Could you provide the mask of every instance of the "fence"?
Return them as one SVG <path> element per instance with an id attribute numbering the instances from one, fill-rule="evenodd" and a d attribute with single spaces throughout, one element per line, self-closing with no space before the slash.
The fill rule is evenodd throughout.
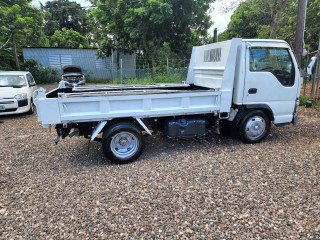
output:
<path id="1" fill-rule="evenodd" d="M 155 68 L 154 68 L 143 59 L 138 57 L 133 61 L 135 61 L 133 65 L 132 60 L 124 59 L 119 59 L 119 61 L 115 61 L 108 65 L 108 66 L 104 71 L 99 74 L 99 79 L 93 77 L 89 70 L 86 73 L 88 82 L 111 83 L 118 83 L 122 84 L 131 83 L 139 84 L 150 83 L 180 83 L 186 80 L 188 69 L 189 62 L 185 59 L 173 59 L 157 60 Z M 94 75 L 97 75 L 96 71 Z"/>

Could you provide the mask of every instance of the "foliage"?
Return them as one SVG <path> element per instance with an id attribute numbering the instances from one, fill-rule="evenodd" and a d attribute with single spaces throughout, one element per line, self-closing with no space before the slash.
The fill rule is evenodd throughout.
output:
<path id="1" fill-rule="evenodd" d="M 87 23 L 86 25 L 87 19 L 87 15 L 85 10 L 80 7 L 82 6 L 74 1 L 64 0 L 55 0 L 53 1 L 47 1 L 44 6 L 41 3 L 41 10 L 45 12 L 45 32 L 47 36 L 52 36 L 56 30 L 62 30 L 64 27 L 68 30 L 72 29 L 78 32 L 82 35 L 88 34 Z"/>
<path id="2" fill-rule="evenodd" d="M 261 15 L 259 10 L 256 6 L 256 0 L 248 0 L 240 4 L 240 5 L 234 13 L 231 18 L 231 20 L 228 25 L 228 29 L 226 31 L 219 35 L 219 41 L 227 40 L 235 37 L 248 38 L 254 38 L 258 36 L 259 27 L 267 23 L 266 22 L 265 17 Z"/>
<path id="3" fill-rule="evenodd" d="M 11 0 L 13 1 L 0 2 L 0 60 L 0 67 L 12 69 L 20 69 L 19 61 L 19 57 L 21 53 L 21 46 L 32 44 L 34 46 L 39 46 L 43 42 L 45 37 L 43 34 L 42 21 L 43 23 L 42 13 L 37 9 L 33 6 L 29 4 L 30 0 Z"/>
<path id="4" fill-rule="evenodd" d="M 101 84 L 112 84 L 112 79 L 97 78 L 89 77 L 86 76 L 86 83 Z"/>
<path id="5" fill-rule="evenodd" d="M 306 26 L 305 39 L 310 51 L 312 52 L 318 50 L 318 47 L 320 35 L 320 0 L 309 0 L 308 3 L 306 21 Z"/>
<path id="6" fill-rule="evenodd" d="M 302 106 L 306 106 L 307 100 L 308 102 L 308 97 L 304 96 L 300 96 L 299 101 L 299 105 Z"/>
<path id="7" fill-rule="evenodd" d="M 104 54 L 111 55 L 111 49 L 116 49 L 120 52 L 129 52 L 141 50 L 155 70 L 156 65 L 155 60 L 159 54 L 159 50 L 164 46 L 165 42 L 169 45 L 171 50 L 176 53 L 182 55 L 190 52 L 190 45 L 201 36 L 205 36 L 207 30 L 210 26 L 210 20 L 207 11 L 214 0 L 192 0 L 188 1 L 178 0 L 152 0 L 130 1 L 106 0 L 108 1 L 94 0 L 91 1 L 99 8 L 90 12 L 91 25 L 97 26 L 94 32 L 94 38 L 99 40 L 99 44 Z"/>
<path id="8" fill-rule="evenodd" d="M 276 0 L 272 1 L 256 0 L 249 0 L 242 2 L 232 16 L 229 24 L 228 25 L 228 29 L 219 36 L 219 40 L 226 40 L 234 37 L 251 38 L 280 38 L 288 40 L 292 38 L 295 27 L 297 6 L 296 0 Z"/>
<path id="9" fill-rule="evenodd" d="M 31 72 L 31 73 L 35 79 L 35 80 L 37 84 L 45 84 L 58 82 L 60 80 L 60 76 L 58 71 L 49 67 L 44 67 L 36 61 L 32 59 L 26 59 L 22 65 L 21 64 L 21 69 L 27 71 Z"/>
<path id="10" fill-rule="evenodd" d="M 87 39 L 78 32 L 73 30 L 74 29 L 67 30 L 66 28 L 62 28 L 62 30 L 56 30 L 53 35 L 53 36 L 50 37 L 50 43 L 51 47 L 56 47 L 75 48 L 85 48 L 89 47 Z"/>
<path id="11" fill-rule="evenodd" d="M 284 1 L 278 0 L 271 1 L 255 0 L 249 0 L 243 1 L 239 0 L 231 2 L 238 2 L 239 6 L 237 10 L 233 14 L 227 30 L 219 35 L 219 39 L 220 41 L 229 39 L 234 37 L 253 38 L 268 38 L 272 37 L 272 31 L 274 36 L 279 39 L 283 39 L 290 43 L 292 47 L 294 46 L 297 17 L 298 0 L 288 0 Z M 307 9 L 305 34 L 305 47 L 311 52 L 317 51 L 318 47 L 320 34 L 320 0 L 309 0 L 308 2 Z M 273 23 L 274 19 L 276 19 L 276 23 Z"/>
<path id="12" fill-rule="evenodd" d="M 185 80 L 185 77 L 179 74 L 172 75 L 160 74 L 162 75 L 158 75 L 152 78 L 153 77 L 148 77 L 140 79 L 141 78 L 136 78 L 124 79 L 123 82 L 125 84 L 145 84 L 164 83 L 183 83 L 181 82 Z M 120 80 L 118 79 L 113 83 L 119 84 L 120 82 Z"/>

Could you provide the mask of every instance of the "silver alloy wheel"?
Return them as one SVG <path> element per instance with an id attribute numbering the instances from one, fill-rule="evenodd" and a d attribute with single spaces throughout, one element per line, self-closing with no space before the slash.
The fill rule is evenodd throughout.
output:
<path id="1" fill-rule="evenodd" d="M 122 159 L 126 159 L 134 155 L 138 149 L 139 144 L 138 140 L 135 135 L 129 132 L 119 132 L 113 136 L 110 144 L 111 146 L 111 150 L 116 157 Z"/>
<path id="2" fill-rule="evenodd" d="M 255 140 L 261 137 L 264 133 L 266 129 L 266 124 L 265 119 L 259 116 L 254 116 L 249 119 L 248 120 L 245 126 L 245 133 L 250 140 Z"/>

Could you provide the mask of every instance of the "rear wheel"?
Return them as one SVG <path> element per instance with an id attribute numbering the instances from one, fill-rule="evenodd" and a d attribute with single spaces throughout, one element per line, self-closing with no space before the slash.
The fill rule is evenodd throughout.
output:
<path id="1" fill-rule="evenodd" d="M 247 143 L 257 143 L 261 141 L 267 137 L 270 131 L 271 126 L 271 122 L 269 118 L 263 111 L 259 110 L 254 110 L 245 114 L 239 126 L 239 128 L 238 135 L 241 140 Z"/>
<path id="2" fill-rule="evenodd" d="M 102 146 L 105 155 L 112 161 L 119 164 L 123 164 L 132 162 L 138 158 L 141 154 L 143 150 L 144 146 L 144 139 L 142 134 L 139 128 L 132 123 L 128 122 L 121 122 L 119 123 L 115 123 L 110 126 L 103 134 Z"/>

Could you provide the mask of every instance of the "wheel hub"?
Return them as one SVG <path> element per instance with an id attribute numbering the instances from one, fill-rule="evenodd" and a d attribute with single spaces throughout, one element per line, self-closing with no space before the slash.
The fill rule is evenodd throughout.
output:
<path id="1" fill-rule="evenodd" d="M 111 149 L 114 154 L 119 158 L 128 157 L 134 154 L 135 152 L 138 148 L 138 143 L 136 138 L 132 133 L 128 132 L 121 132 L 115 135 L 114 135 L 111 141 Z"/>
<path id="2" fill-rule="evenodd" d="M 246 132 L 247 136 L 253 140 L 260 137 L 264 132 L 266 128 L 266 124 L 263 118 L 258 116 L 254 117 L 253 117 L 247 122 L 246 127 Z"/>
<path id="3" fill-rule="evenodd" d="M 128 143 L 127 139 L 122 138 L 119 140 L 119 144 L 122 146 L 126 146 Z"/>

